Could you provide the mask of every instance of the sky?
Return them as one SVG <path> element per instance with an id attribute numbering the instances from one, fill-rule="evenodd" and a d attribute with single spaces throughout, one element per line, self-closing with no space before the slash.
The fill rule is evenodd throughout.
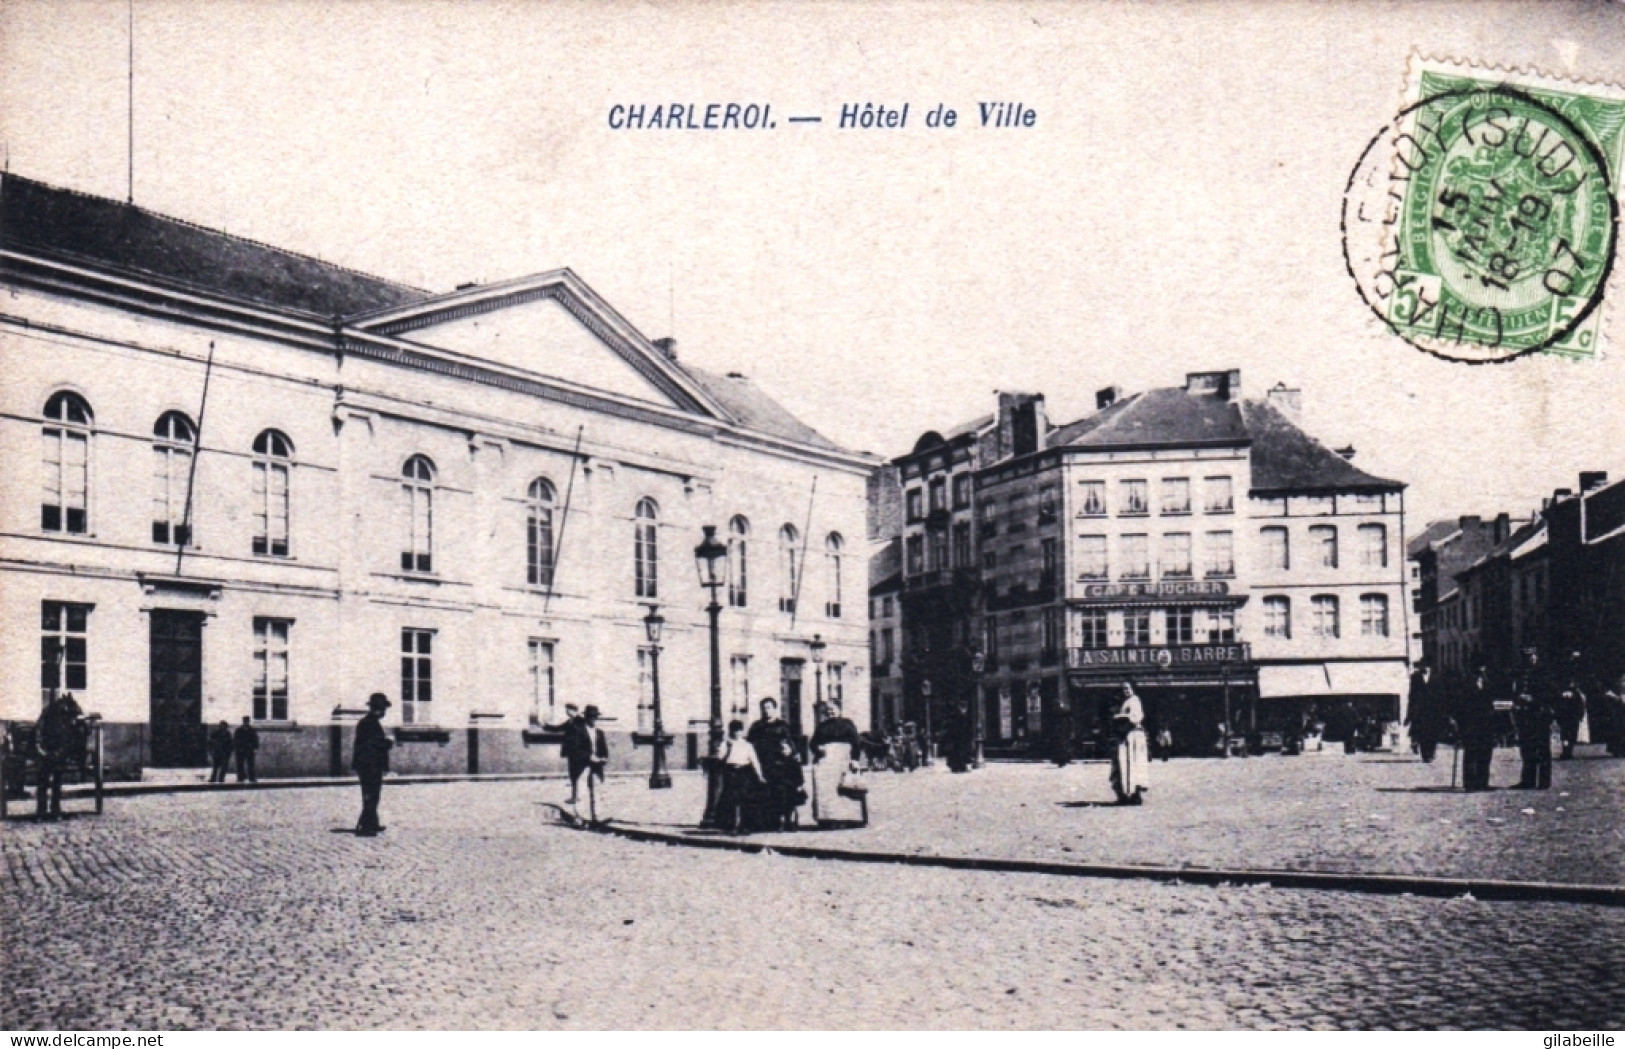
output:
<path id="1" fill-rule="evenodd" d="M 1409 484 L 1409 525 L 1460 513 L 1527 512 L 1586 468 L 1625 478 L 1625 292 L 1617 272 L 1603 310 L 1615 344 L 1595 363 L 1534 357 L 1479 368 L 1435 359 L 1398 340 L 1365 308 L 1344 266 L 1338 225 L 1343 188 L 1364 147 L 1401 107 L 1407 63 L 1414 53 L 1584 80 L 1625 81 L 1625 5 L 1599 3 L 772 4 L 726 3 L 190 3 L 0 0 L 0 145 L 9 171 L 165 213 L 436 291 L 569 266 L 650 338 L 672 335 L 685 362 L 748 375 L 839 444 L 889 457 L 907 452 L 917 436 L 991 411 L 996 389 L 1044 392 L 1052 420 L 1069 421 L 1090 409 L 1097 388 L 1178 385 L 1188 371 L 1239 367 L 1248 397 L 1281 382 L 1303 388 L 1306 427 L 1331 445 L 1355 445 L 1357 466 Z M 612 130 L 611 106 L 768 102 L 778 126 L 758 131 Z M 839 128 L 843 105 L 910 106 L 904 129 Z M 979 128 L 978 102 L 1014 102 L 1036 113 L 1031 128 Z M 923 126 L 938 103 L 958 112 L 954 129 Z M 133 124 L 127 62 L 134 11 Z"/>

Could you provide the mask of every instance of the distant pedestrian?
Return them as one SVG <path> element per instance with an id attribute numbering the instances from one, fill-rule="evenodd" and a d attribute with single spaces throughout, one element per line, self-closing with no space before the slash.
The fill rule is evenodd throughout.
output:
<path id="1" fill-rule="evenodd" d="M 227 721 L 222 720 L 209 732 L 208 745 L 212 766 L 209 782 L 222 784 L 226 782 L 233 754 L 234 746 L 232 729 Z"/>
<path id="2" fill-rule="evenodd" d="M 728 734 L 719 757 L 722 767 L 723 781 L 716 819 L 718 829 L 726 833 L 741 834 L 753 829 L 750 821 L 754 811 L 756 797 L 765 783 L 756 749 L 744 737 L 744 722 L 735 718 L 728 724 Z"/>
<path id="3" fill-rule="evenodd" d="M 1517 733 L 1521 764 L 1520 778 L 1514 789 L 1550 789 L 1552 768 L 1551 735 L 1554 712 L 1546 697 L 1536 654 L 1530 651 L 1525 666 L 1513 682 L 1513 718 Z"/>
<path id="4" fill-rule="evenodd" d="M 1580 684 L 1581 668 L 1581 653 L 1574 651 L 1564 681 L 1553 698 L 1553 712 L 1560 731 L 1561 741 L 1560 761 L 1572 759 L 1581 724 L 1586 714 L 1586 696 Z"/>
<path id="5" fill-rule="evenodd" d="M 582 719 L 590 741 L 590 754 L 587 775 L 588 784 L 590 821 L 596 823 L 608 820 L 605 794 L 605 773 L 610 753 L 606 732 L 597 724 L 601 713 L 595 705 L 589 705 L 583 710 Z"/>
<path id="6" fill-rule="evenodd" d="M 250 716 L 243 716 L 241 725 L 233 733 L 233 751 L 235 755 L 237 783 L 249 782 L 257 783 L 255 764 L 257 751 L 259 747 L 259 736 L 252 724 Z"/>
<path id="7" fill-rule="evenodd" d="M 1405 722 L 1410 731 L 1411 740 L 1424 763 L 1431 763 L 1436 755 L 1437 745 L 1443 733 L 1445 716 L 1433 679 L 1432 668 L 1424 662 L 1411 675 Z"/>
<path id="8" fill-rule="evenodd" d="M 1166 762 L 1170 759 L 1173 749 L 1173 737 L 1170 729 L 1166 724 L 1158 729 L 1156 736 L 1158 756 L 1161 761 Z"/>
<path id="9" fill-rule="evenodd" d="M 82 722 L 83 712 L 70 692 L 56 694 L 42 713 L 36 729 L 35 745 L 37 752 L 37 816 L 41 819 L 55 819 L 61 816 L 62 782 L 65 769 L 73 764 L 83 765 L 85 758 L 86 731 Z"/>
<path id="10" fill-rule="evenodd" d="M 1122 687 L 1122 698 L 1113 715 L 1113 727 L 1118 741 L 1111 770 L 1111 783 L 1120 805 L 1142 805 L 1144 793 L 1148 788 L 1148 761 L 1143 706 L 1131 683 L 1125 682 Z"/>
<path id="11" fill-rule="evenodd" d="M 564 725 L 560 753 L 566 764 L 570 785 L 570 795 L 566 803 L 575 808 L 579 803 L 579 782 L 582 775 L 590 766 L 593 746 L 591 734 L 574 703 L 566 704 L 566 721 Z"/>
<path id="12" fill-rule="evenodd" d="M 1491 761 L 1500 725 L 1500 717 L 1497 711 L 1487 669 L 1482 664 L 1456 697 L 1454 716 L 1462 761 L 1462 784 L 1465 791 L 1489 790 Z"/>
<path id="13" fill-rule="evenodd" d="M 357 836 L 374 836 L 386 828 L 380 824 L 378 811 L 384 774 L 388 771 L 390 750 L 394 745 L 382 726 L 382 717 L 392 704 L 383 693 L 374 693 L 368 699 L 368 712 L 357 725 L 351 764 L 359 779 L 362 797 L 362 811 L 355 830 Z"/>
<path id="14" fill-rule="evenodd" d="M 1606 726 L 1604 732 L 1607 743 L 1607 754 L 1616 757 L 1625 757 L 1625 674 L 1621 674 L 1615 681 L 1613 686 L 1603 693 L 1606 701 L 1604 722 Z"/>

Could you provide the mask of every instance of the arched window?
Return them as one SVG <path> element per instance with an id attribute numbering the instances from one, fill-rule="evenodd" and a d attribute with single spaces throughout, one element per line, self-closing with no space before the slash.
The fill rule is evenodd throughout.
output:
<path id="1" fill-rule="evenodd" d="M 191 466 L 197 434 L 195 426 L 185 414 L 171 410 L 160 416 L 154 427 L 154 482 L 152 524 L 152 540 L 159 544 L 190 545 L 190 536 L 188 494 L 191 478 Z"/>
<path id="2" fill-rule="evenodd" d="M 658 506 L 651 498 L 643 498 L 636 505 L 634 525 L 634 543 L 635 597 L 652 599 L 658 597 Z"/>
<path id="3" fill-rule="evenodd" d="M 779 531 L 782 590 L 779 602 L 780 611 L 794 613 L 799 590 L 798 556 L 799 552 L 799 532 L 793 525 L 787 523 Z"/>
<path id="4" fill-rule="evenodd" d="M 93 416 L 87 403 L 76 394 L 64 391 L 53 395 L 46 401 L 42 431 L 44 486 L 42 496 L 41 528 L 46 531 L 82 535 L 88 533 L 88 493 L 89 445 Z"/>
<path id="5" fill-rule="evenodd" d="M 530 586 L 551 587 L 553 580 L 555 541 L 554 524 L 555 488 L 546 478 L 537 478 L 531 483 L 527 492 L 527 581 Z"/>
<path id="6" fill-rule="evenodd" d="M 255 439 L 252 446 L 254 533 L 252 539 L 253 554 L 284 557 L 289 555 L 290 479 L 293 451 L 290 440 L 279 431 L 269 429 L 261 432 Z"/>
<path id="7" fill-rule="evenodd" d="M 728 583 L 729 605 L 733 607 L 746 607 L 748 600 L 748 569 L 747 544 L 750 528 L 747 518 L 734 515 L 729 524 L 728 551 L 728 564 L 729 570 Z"/>
<path id="8" fill-rule="evenodd" d="M 436 473 L 433 463 L 426 456 L 414 455 L 405 462 L 402 469 L 403 546 L 400 558 L 402 571 L 428 573 L 433 571 L 433 487 Z"/>
<path id="9" fill-rule="evenodd" d="M 825 615 L 830 618 L 840 618 L 842 614 L 842 565 L 844 541 L 839 533 L 832 532 L 827 536 L 825 546 L 826 588 Z"/>

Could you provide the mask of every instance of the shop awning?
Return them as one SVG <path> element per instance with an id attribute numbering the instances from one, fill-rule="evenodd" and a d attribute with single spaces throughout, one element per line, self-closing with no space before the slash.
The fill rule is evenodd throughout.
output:
<path id="1" fill-rule="evenodd" d="M 1360 661 L 1356 662 L 1333 662 L 1259 666 L 1258 671 L 1259 693 L 1261 699 L 1282 698 L 1313 698 L 1333 696 L 1374 695 L 1403 695 L 1408 687 L 1408 677 L 1404 663 L 1396 661 Z"/>

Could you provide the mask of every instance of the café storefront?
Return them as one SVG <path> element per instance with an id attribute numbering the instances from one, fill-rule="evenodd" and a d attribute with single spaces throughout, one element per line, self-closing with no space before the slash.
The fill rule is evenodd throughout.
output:
<path id="1" fill-rule="evenodd" d="M 1126 681 L 1133 684 L 1144 705 L 1149 740 L 1169 739 L 1172 754 L 1196 756 L 1221 753 L 1223 739 L 1246 736 L 1257 715 L 1257 674 L 1248 644 L 1236 641 L 1236 617 L 1245 596 L 1233 596 L 1225 581 L 1176 581 L 1088 585 L 1074 606 L 1080 618 L 1079 644 L 1067 652 L 1067 685 L 1078 712 L 1079 741 L 1083 752 L 1105 753 L 1114 744 L 1110 718 Z"/>

